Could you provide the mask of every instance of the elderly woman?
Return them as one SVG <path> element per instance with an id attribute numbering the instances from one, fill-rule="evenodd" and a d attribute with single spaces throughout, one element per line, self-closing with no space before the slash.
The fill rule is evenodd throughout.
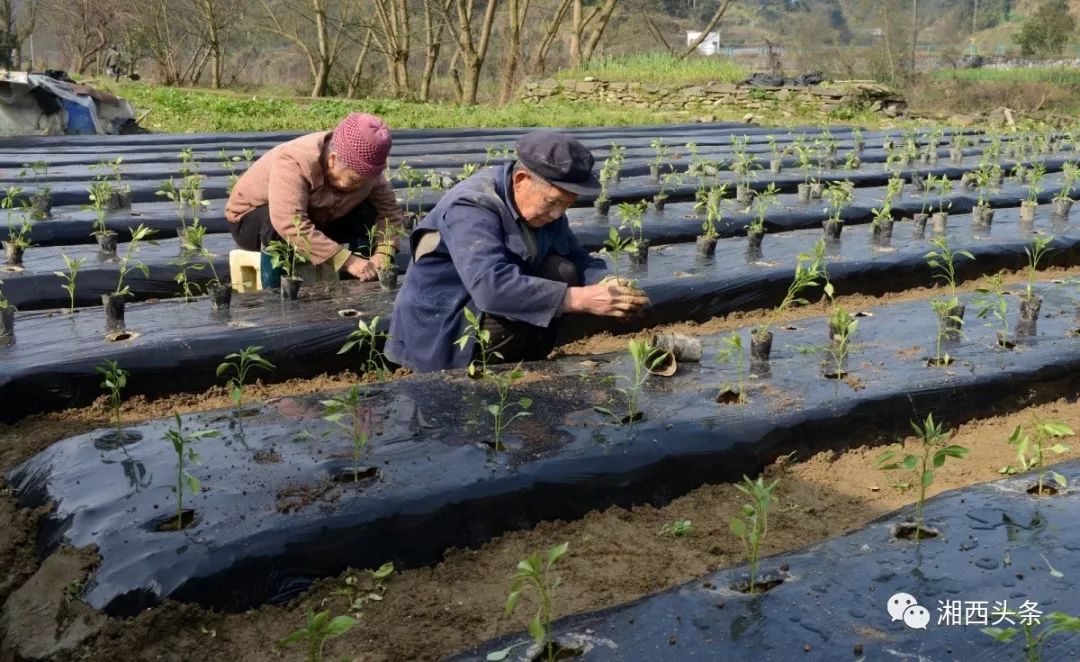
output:
<path id="1" fill-rule="evenodd" d="M 227 202 L 225 212 L 232 236 L 241 249 L 259 251 L 278 238 L 295 241 L 297 234 L 301 235 L 315 265 L 330 263 L 336 269 L 361 280 L 376 280 L 378 267 L 390 258 L 378 252 L 369 260 L 352 253 L 350 249 L 359 247 L 373 224 L 384 237 L 389 226 L 401 226 L 403 217 L 390 184 L 383 174 L 391 147 L 390 129 L 378 118 L 369 114 L 351 113 L 332 130 L 308 134 L 274 147 L 257 160 L 238 180 Z"/>

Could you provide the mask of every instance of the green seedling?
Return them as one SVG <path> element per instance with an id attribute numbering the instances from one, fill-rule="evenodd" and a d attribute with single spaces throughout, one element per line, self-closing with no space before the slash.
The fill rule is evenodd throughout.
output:
<path id="1" fill-rule="evenodd" d="M 233 375 L 227 379 L 227 386 L 230 390 L 230 397 L 234 401 L 238 415 L 243 405 L 245 387 L 249 372 L 254 369 L 259 369 L 269 373 L 276 367 L 258 353 L 262 350 L 262 346 L 248 346 L 236 353 L 232 353 L 226 356 L 224 361 L 216 368 L 216 376 L 220 377 L 231 371 Z"/>
<path id="2" fill-rule="evenodd" d="M 306 615 L 306 624 L 278 642 L 276 647 L 285 648 L 301 642 L 307 642 L 307 662 L 323 662 L 323 651 L 326 640 L 343 635 L 356 626 L 357 620 L 349 616 L 344 615 L 332 617 L 329 610 L 316 613 L 309 609 Z"/>
<path id="3" fill-rule="evenodd" d="M 833 362 L 836 379 L 840 379 L 845 375 L 844 364 L 847 356 L 850 352 L 851 338 L 855 335 L 858 325 L 858 320 L 854 315 L 841 306 L 834 306 L 829 319 L 829 324 L 832 335 L 828 350 Z"/>
<path id="4" fill-rule="evenodd" d="M 654 156 L 652 165 L 658 179 L 662 175 L 661 170 L 672 153 L 670 147 L 666 146 L 661 138 L 654 138 L 648 145 L 654 149 Z"/>
<path id="5" fill-rule="evenodd" d="M 1046 256 L 1050 249 L 1050 244 L 1054 239 L 1053 235 L 1039 236 L 1034 237 L 1031 245 L 1024 248 L 1029 262 L 1025 268 L 1027 278 L 1025 294 L 1025 298 L 1030 300 L 1033 296 L 1033 287 L 1035 279 L 1038 273 L 1039 264 Z"/>
<path id="6" fill-rule="evenodd" d="M 749 498 L 750 502 L 741 506 L 739 515 L 728 520 L 730 531 L 742 544 L 747 557 L 750 571 L 749 585 L 747 593 L 752 594 L 756 593 L 757 573 L 761 546 L 767 535 L 768 529 L 768 516 L 773 503 L 774 493 L 779 483 L 778 479 L 767 485 L 760 476 L 754 481 L 744 475 L 742 483 L 735 484 L 735 488 Z"/>
<path id="7" fill-rule="evenodd" d="M 955 261 L 957 257 L 964 257 L 970 260 L 975 260 L 974 256 L 967 250 L 958 250 L 954 251 L 949 247 L 947 236 L 934 237 L 930 242 L 934 249 L 925 254 L 924 258 L 931 269 L 936 270 L 934 278 L 940 281 L 948 288 L 949 298 L 954 304 L 958 302 L 956 290 L 956 276 Z"/>
<path id="8" fill-rule="evenodd" d="M 193 263 L 184 257 L 178 259 L 170 262 L 169 265 L 177 268 L 177 272 L 173 280 L 179 285 L 185 303 L 190 302 L 199 294 L 200 284 L 191 281 L 188 274 L 189 271 L 201 271 L 205 265 L 201 263 Z"/>
<path id="9" fill-rule="evenodd" d="M 634 249 L 634 241 L 632 237 L 623 237 L 618 229 L 611 227 L 609 231 L 608 239 L 603 242 L 603 247 L 599 252 L 611 262 L 611 271 L 616 282 L 622 282 L 619 278 L 619 268 L 620 256 L 625 253 L 631 253 Z"/>
<path id="10" fill-rule="evenodd" d="M 766 189 L 758 193 L 753 202 L 754 216 L 748 226 L 747 230 L 749 234 L 760 234 L 765 232 L 765 221 L 769 208 L 779 204 L 778 196 L 779 190 L 774 183 L 770 182 Z"/>
<path id="11" fill-rule="evenodd" d="M 91 183 L 88 189 L 89 204 L 84 206 L 82 210 L 95 212 L 95 219 L 93 226 L 94 234 L 104 234 L 109 232 L 105 222 L 108 212 L 108 204 L 113 195 L 114 191 L 112 183 L 106 180 L 99 180 Z"/>
<path id="12" fill-rule="evenodd" d="M 1080 169 L 1072 163 L 1066 162 L 1062 167 L 1063 184 L 1061 189 L 1054 197 L 1055 200 L 1071 200 L 1072 189 L 1080 177 Z"/>
<path id="13" fill-rule="evenodd" d="M 198 493 L 201 489 L 200 481 L 187 470 L 187 464 L 199 464 L 200 458 L 192 445 L 200 439 L 218 436 L 218 432 L 214 430 L 201 430 L 185 433 L 179 414 L 174 414 L 176 429 L 169 429 L 165 434 L 166 439 L 170 442 L 177 456 L 177 469 L 175 490 L 177 495 L 177 513 L 176 530 L 183 528 L 183 501 L 185 486 L 190 493 Z"/>
<path id="14" fill-rule="evenodd" d="M 353 448 L 353 480 L 357 483 L 360 479 L 360 463 L 370 437 L 369 429 L 371 412 L 361 406 L 365 397 L 358 385 L 353 385 L 345 395 L 330 398 L 321 402 L 323 408 L 323 418 L 349 433 Z"/>
<path id="15" fill-rule="evenodd" d="M 660 186 L 658 192 L 655 197 L 656 200 L 666 200 L 668 197 L 668 191 L 682 183 L 682 175 L 675 171 L 666 173 L 660 177 Z"/>
<path id="16" fill-rule="evenodd" d="M 297 266 L 311 262 L 310 239 L 301 231 L 302 221 L 298 214 L 292 221 L 295 236 L 271 241 L 264 249 L 270 254 L 273 267 L 281 269 L 287 278 L 297 278 Z"/>
<path id="17" fill-rule="evenodd" d="M 746 359 L 745 352 L 739 332 L 733 332 L 722 340 L 723 346 L 715 355 L 714 360 L 721 361 L 727 364 L 735 366 L 738 377 L 737 388 L 737 403 L 745 403 L 748 399 L 746 392 Z M 731 387 L 725 386 L 723 391 Z"/>
<path id="18" fill-rule="evenodd" d="M 481 318 L 465 308 L 466 332 L 456 341 L 460 350 L 464 350 L 470 339 L 474 339 L 475 346 L 479 349 L 480 365 L 471 362 L 468 369 L 470 376 L 479 375 L 491 382 L 496 388 L 499 402 L 486 405 L 487 410 L 494 418 L 494 450 L 503 450 L 501 436 L 506 427 L 519 418 L 530 416 L 531 399 L 526 397 L 521 398 L 515 402 L 509 402 L 510 391 L 514 384 L 527 376 L 527 372 L 521 369 L 520 362 L 511 369 L 501 372 L 489 368 L 489 362 L 496 359 L 502 360 L 502 354 L 491 348 L 490 331 L 483 329 Z M 510 413 L 514 407 L 518 411 Z"/>
<path id="19" fill-rule="evenodd" d="M 795 270 L 794 277 L 780 305 L 774 309 L 763 325 L 757 327 L 754 331 L 755 335 L 762 336 L 772 327 L 783 312 L 795 305 L 805 305 L 809 302 L 801 296 L 803 291 L 818 284 L 824 273 L 823 268 L 824 261 L 823 257 L 826 249 L 825 241 L 823 237 L 817 243 L 811 253 L 799 255 Z M 826 295 L 831 297 L 833 292 L 832 284 L 826 281 L 824 286 Z"/>
<path id="20" fill-rule="evenodd" d="M 358 348 L 365 353 L 362 368 L 363 372 L 376 375 L 379 380 L 385 379 L 389 372 L 387 359 L 379 347 L 385 343 L 389 336 L 388 332 L 379 330 L 380 316 L 374 316 L 369 323 L 358 319 L 358 329 L 350 334 L 347 341 L 337 353 L 344 354 Z"/>
<path id="21" fill-rule="evenodd" d="M 872 221 L 871 226 L 876 230 L 886 225 L 892 221 L 891 205 L 887 197 L 884 204 L 879 208 L 872 209 Z"/>
<path id="22" fill-rule="evenodd" d="M 1021 629 L 1014 627 L 1003 628 L 993 627 L 980 628 L 980 631 L 992 637 L 999 643 L 1008 644 L 1012 642 L 1022 630 L 1024 636 L 1023 647 L 1024 658 L 1025 662 L 1041 662 L 1043 649 L 1049 639 L 1060 633 L 1073 633 L 1080 632 L 1080 618 L 1060 612 L 1052 612 L 1044 618 L 1050 623 L 1036 632 L 1034 619 L 1020 615 Z M 1014 612 L 1005 612 L 1007 616 L 1019 615 Z"/>
<path id="23" fill-rule="evenodd" d="M 974 302 L 979 308 L 977 314 L 978 318 L 983 319 L 990 317 L 995 318 L 1000 326 L 997 334 L 999 343 L 1003 344 L 1009 335 L 1008 304 L 1004 287 L 1004 273 L 999 273 L 989 279 L 986 287 L 976 288 L 977 295 Z"/>
<path id="24" fill-rule="evenodd" d="M 904 181 L 901 177 L 893 176 L 888 180 L 886 190 L 885 202 L 888 203 L 899 198 L 904 186 Z"/>
<path id="25" fill-rule="evenodd" d="M 922 425 L 913 421 L 911 425 L 916 435 L 921 439 L 921 454 L 905 454 L 895 451 L 887 451 L 876 459 L 876 468 L 885 472 L 901 470 L 912 474 L 919 488 L 914 517 L 916 543 L 924 531 L 923 510 L 927 488 L 932 486 L 936 469 L 941 468 L 949 457 L 960 459 L 966 458 L 970 452 L 966 447 L 946 444 L 950 436 L 947 428 L 933 420 L 932 413 L 929 413 Z M 911 483 L 904 482 L 893 485 L 902 491 L 911 488 Z"/>
<path id="26" fill-rule="evenodd" d="M 692 520 L 679 520 L 664 524 L 660 530 L 659 534 L 663 536 L 668 536 L 676 538 L 687 537 L 693 532 L 693 527 Z"/>
<path id="27" fill-rule="evenodd" d="M 24 250 L 32 246 L 31 236 L 34 220 L 32 214 L 25 214 L 17 229 L 12 222 L 12 211 L 20 205 L 19 201 L 23 191 L 22 187 L 10 186 L 5 191 L 4 197 L 0 199 L 0 207 L 6 211 L 9 230 L 6 242 Z"/>
<path id="28" fill-rule="evenodd" d="M 1038 197 L 1042 190 L 1041 183 L 1047 172 L 1045 165 L 1042 163 L 1034 163 L 1028 171 L 1028 187 L 1026 199 L 1030 204 L 1038 204 Z"/>
<path id="29" fill-rule="evenodd" d="M 548 550 L 543 558 L 535 552 L 519 562 L 504 609 L 505 617 L 512 615 L 518 604 L 523 590 L 530 586 L 537 595 L 537 609 L 528 626 L 528 630 L 537 646 L 543 647 L 543 654 L 549 662 L 556 660 L 559 648 L 553 637 L 552 626 L 554 619 L 554 593 L 560 584 L 560 579 L 553 576 L 553 567 L 568 551 L 569 542 L 565 542 Z"/>
<path id="30" fill-rule="evenodd" d="M 721 206 L 727 187 L 726 183 L 715 186 L 699 188 L 695 194 L 696 200 L 694 207 L 695 212 L 704 212 L 705 218 L 702 224 L 702 236 L 711 239 L 717 239 L 719 236 L 717 227 L 721 219 Z"/>
<path id="31" fill-rule="evenodd" d="M 463 163 L 461 171 L 457 176 L 456 179 L 460 182 L 465 180 L 472 176 L 482 168 L 481 164 L 473 163 Z"/>
<path id="32" fill-rule="evenodd" d="M 740 184 L 745 187 L 749 187 L 753 181 L 752 173 L 758 166 L 756 159 L 742 148 L 735 152 L 731 168 L 739 177 Z"/>
<path id="33" fill-rule="evenodd" d="M 76 278 L 81 267 L 85 262 L 87 258 L 81 257 L 74 260 L 65 254 L 61 254 L 67 268 L 66 272 L 57 270 L 54 274 L 65 281 L 61 286 L 64 290 L 68 292 L 70 303 L 69 312 L 73 314 L 75 310 L 76 290 Z"/>
<path id="34" fill-rule="evenodd" d="M 9 300 L 3 295 L 2 288 L 0 288 L 0 311 L 11 307 Z M 3 286 L 3 281 L 0 279 L 0 286 Z"/>
<path id="35" fill-rule="evenodd" d="M 628 352 L 633 370 L 633 376 L 619 375 L 615 379 L 627 381 L 628 387 L 615 389 L 623 394 L 627 401 L 627 415 L 620 420 L 625 423 L 632 424 L 641 419 L 643 415 L 639 408 L 639 403 L 641 390 L 651 371 L 657 369 L 672 358 L 670 353 L 651 347 L 646 341 L 638 340 L 630 340 L 628 344 Z M 620 419 L 610 409 L 594 406 L 594 410 L 608 415 L 616 419 Z"/>
<path id="36" fill-rule="evenodd" d="M 149 270 L 147 266 L 135 258 L 144 241 L 153 245 L 157 243 L 150 239 L 157 231 L 140 224 L 135 230 L 131 231 L 131 236 L 125 251 L 118 261 L 118 271 L 117 286 L 113 294 L 117 296 L 126 296 L 130 294 L 130 287 L 124 283 L 126 278 L 133 270 L 139 271 L 144 277 L 149 277 Z"/>
<path id="37" fill-rule="evenodd" d="M 1071 428 L 1062 422 L 1036 418 L 1028 428 L 1018 424 L 1006 441 L 1014 447 L 1020 471 L 1027 471 L 1038 468 L 1043 469 L 1047 451 L 1056 455 L 1066 453 L 1070 449 L 1057 441 L 1048 446 L 1051 441 L 1072 436 L 1076 433 Z M 1038 475 L 1036 495 L 1043 495 L 1047 476 L 1062 488 L 1067 487 L 1067 480 L 1063 475 L 1052 470 L 1044 470 Z M 1004 474 L 1015 474 L 1019 469 L 1007 465 L 999 471 Z"/>
<path id="38" fill-rule="evenodd" d="M 22 177 L 32 174 L 35 184 L 35 191 L 32 196 L 27 202 L 28 212 L 34 220 L 44 220 L 48 214 L 36 202 L 41 201 L 47 203 L 51 198 L 51 188 L 48 183 L 49 162 L 42 160 L 29 163 L 24 163 L 18 174 Z"/>
<path id="39" fill-rule="evenodd" d="M 620 229 L 627 228 L 629 231 L 633 247 L 635 250 L 642 245 L 644 240 L 643 227 L 643 217 L 648 205 L 647 201 L 641 201 L 637 203 L 631 203 L 627 202 L 621 203 L 617 206 L 617 214 L 621 221 Z"/>
<path id="40" fill-rule="evenodd" d="M 124 439 L 121 411 L 122 403 L 122 391 L 126 386 L 130 373 L 120 367 L 116 361 L 106 360 L 94 368 L 95 372 L 101 375 L 103 380 L 100 386 L 107 392 L 108 400 L 108 405 L 117 435 L 117 440 Z"/>
<path id="41" fill-rule="evenodd" d="M 932 189 L 938 197 L 937 208 L 937 213 L 945 213 L 952 207 L 952 201 L 947 197 L 951 195 L 953 189 L 953 185 L 948 176 L 943 174 L 940 178 L 935 179 L 930 175 L 927 176 L 926 181 L 928 191 Z"/>
<path id="42" fill-rule="evenodd" d="M 845 206 L 850 203 L 854 196 L 854 185 L 849 181 L 832 181 L 826 188 L 823 194 L 828 201 L 831 215 L 830 220 L 834 222 L 842 222 L 841 217 L 842 212 Z"/>

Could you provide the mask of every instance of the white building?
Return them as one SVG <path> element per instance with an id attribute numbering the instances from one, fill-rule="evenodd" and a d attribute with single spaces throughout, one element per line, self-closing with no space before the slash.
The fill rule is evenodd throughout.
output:
<path id="1" fill-rule="evenodd" d="M 701 42 L 697 48 L 699 54 L 708 56 L 715 55 L 720 52 L 720 41 L 718 32 L 710 32 Z M 688 46 L 698 39 L 702 33 L 701 31 L 687 31 L 686 36 L 687 39 L 686 44 Z"/>

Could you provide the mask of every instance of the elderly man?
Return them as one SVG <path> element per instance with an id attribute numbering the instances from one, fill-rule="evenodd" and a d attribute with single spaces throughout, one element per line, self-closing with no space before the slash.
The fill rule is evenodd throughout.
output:
<path id="1" fill-rule="evenodd" d="M 478 173 L 450 190 L 411 235 L 413 262 L 395 304 L 387 350 L 393 360 L 418 372 L 465 367 L 473 360 L 476 347 L 471 339 L 461 351 L 454 342 L 467 332 L 466 309 L 477 315 L 490 335 L 490 346 L 507 361 L 543 359 L 554 346 L 560 316 L 572 312 L 628 318 L 639 313 L 649 300 L 641 290 L 605 278 L 605 263 L 586 252 L 571 231 L 564 211 L 582 194 L 595 194 L 600 188 L 593 171 L 594 156 L 576 139 L 556 132 L 538 131 L 525 135 L 516 143 L 519 160 Z"/>
<path id="2" fill-rule="evenodd" d="M 388 226 L 401 226 L 403 217 L 392 188 L 383 174 L 391 147 L 389 128 L 378 117 L 353 112 L 342 120 L 334 130 L 308 134 L 277 146 L 263 155 L 238 179 L 224 210 L 237 246 L 246 250 L 259 251 L 276 239 L 284 238 L 294 243 L 298 233 L 304 236 L 304 247 L 309 248 L 313 264 L 330 263 L 336 269 L 361 280 L 377 280 L 377 268 L 389 259 L 385 251 L 376 253 L 370 261 L 349 251 L 365 244 L 368 229 L 375 223 L 380 234 L 393 244 L 386 232 Z"/>

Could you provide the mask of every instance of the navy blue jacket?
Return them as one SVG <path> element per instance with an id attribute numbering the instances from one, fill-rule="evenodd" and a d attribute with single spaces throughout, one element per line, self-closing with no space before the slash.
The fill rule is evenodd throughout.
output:
<path id="1" fill-rule="evenodd" d="M 585 251 L 571 231 L 566 216 L 535 230 L 538 244 L 546 255 L 530 255 L 518 224 L 520 217 L 512 201 L 511 175 L 514 162 L 482 171 L 449 190 L 409 237 L 414 256 L 418 240 L 426 233 L 437 229 L 441 238 L 435 250 L 412 262 L 394 306 L 387 349 L 390 359 L 420 373 L 467 366 L 473 356 L 473 340 L 461 351 L 454 342 L 466 332 L 465 307 L 478 315 L 483 312 L 543 327 L 549 326 L 561 307 L 568 285 L 535 276 L 545 256 L 556 253 L 575 263 L 585 285 L 599 282 L 607 270 L 604 262 Z"/>

